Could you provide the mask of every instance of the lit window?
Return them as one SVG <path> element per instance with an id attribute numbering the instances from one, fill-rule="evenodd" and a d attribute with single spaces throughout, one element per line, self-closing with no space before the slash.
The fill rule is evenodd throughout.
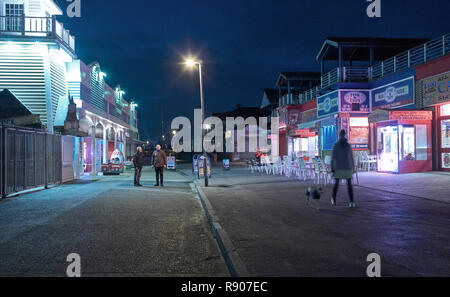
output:
<path id="1" fill-rule="evenodd" d="M 450 116 L 450 104 L 445 105 L 441 106 L 441 116 Z"/>
<path id="2" fill-rule="evenodd" d="M 443 120 L 441 123 L 441 140 L 442 148 L 446 149 L 450 148 L 450 120 Z"/>
<path id="3" fill-rule="evenodd" d="M 5 8 L 6 22 L 6 31 L 22 31 L 23 26 L 23 22 L 22 17 L 24 14 L 24 5 L 22 4 L 6 4 Z"/>
<path id="4" fill-rule="evenodd" d="M 369 127 L 369 125 L 368 118 L 366 117 L 352 117 L 354 118 L 350 118 L 350 126 L 353 127 Z"/>

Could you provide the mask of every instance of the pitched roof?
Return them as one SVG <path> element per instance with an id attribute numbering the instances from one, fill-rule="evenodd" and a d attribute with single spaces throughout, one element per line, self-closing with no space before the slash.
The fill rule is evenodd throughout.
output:
<path id="1" fill-rule="evenodd" d="M 287 87 L 289 81 L 290 86 L 294 88 L 307 89 L 316 85 L 320 83 L 321 79 L 321 72 L 294 72 L 284 71 L 280 73 L 275 86 L 280 87 Z"/>
<path id="2" fill-rule="evenodd" d="M 23 116 L 31 115 L 32 113 L 10 90 L 4 89 L 0 94 L 0 119 L 6 119 Z"/>
<path id="3" fill-rule="evenodd" d="M 273 105 L 277 105 L 279 102 L 279 90 L 277 89 L 265 89 L 264 92 L 268 99 L 270 104 Z"/>
<path id="4" fill-rule="evenodd" d="M 226 120 L 227 117 L 237 118 L 238 117 L 242 117 L 245 119 L 250 117 L 254 117 L 258 119 L 260 117 L 264 117 L 270 115 L 270 110 L 268 109 L 263 109 L 256 107 L 245 107 L 239 106 L 234 110 L 221 113 L 213 113 L 213 116 L 216 117 L 220 118 L 222 120 Z"/>

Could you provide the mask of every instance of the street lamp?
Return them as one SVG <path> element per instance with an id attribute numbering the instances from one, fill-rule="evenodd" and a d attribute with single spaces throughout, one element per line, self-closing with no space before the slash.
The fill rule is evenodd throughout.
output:
<path id="1" fill-rule="evenodd" d="M 197 61 L 191 58 L 189 58 L 185 60 L 185 65 L 191 68 L 192 68 L 198 65 L 199 75 L 200 88 L 201 110 L 202 135 L 202 148 L 204 159 L 204 169 L 205 183 L 205 187 L 208 187 L 209 182 L 208 178 L 207 161 L 207 157 L 206 153 L 203 148 L 204 129 L 203 125 L 205 118 L 204 96 L 203 90 L 202 71 L 202 63 L 201 61 Z"/>

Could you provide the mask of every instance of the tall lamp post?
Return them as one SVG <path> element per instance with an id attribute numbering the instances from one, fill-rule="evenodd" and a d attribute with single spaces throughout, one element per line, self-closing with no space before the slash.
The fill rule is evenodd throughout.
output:
<path id="1" fill-rule="evenodd" d="M 209 183 L 208 171 L 207 164 L 207 155 L 205 151 L 203 146 L 204 132 L 204 128 L 203 124 L 205 119 L 205 115 L 204 96 L 203 88 L 202 73 L 202 65 L 201 61 L 197 61 L 193 59 L 186 59 L 185 64 L 189 67 L 194 68 L 192 67 L 198 66 L 199 74 L 200 89 L 201 109 L 201 114 L 202 136 L 202 150 L 204 158 L 204 169 L 205 183 L 205 187 L 208 187 Z"/>

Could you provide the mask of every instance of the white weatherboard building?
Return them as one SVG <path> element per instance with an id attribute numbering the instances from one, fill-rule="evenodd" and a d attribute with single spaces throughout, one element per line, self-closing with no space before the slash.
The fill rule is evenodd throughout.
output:
<path id="1" fill-rule="evenodd" d="M 56 18 L 64 13 L 54 0 L 0 0 L 0 90 L 8 89 L 34 114 L 39 115 L 41 121 L 48 131 L 67 133 L 63 127 L 68 113 L 69 95 L 73 98 L 76 105 L 76 116 L 79 123 L 76 131 L 71 131 L 72 144 L 63 144 L 66 152 L 69 147 L 73 148 L 63 159 L 67 164 L 71 162 L 75 164 L 74 176 L 89 172 L 95 174 L 100 171 L 101 163 L 107 163 L 112 152 L 116 149 L 121 150 L 125 156 L 130 156 L 138 143 L 138 136 L 136 106 L 133 102 L 129 103 L 123 99 L 124 93 L 120 87 L 111 88 L 105 81 L 105 75 L 101 70 L 99 63 L 95 62 L 88 65 L 77 59 L 74 36 Z M 71 137 L 64 137 L 65 141 L 69 141 Z M 75 161 L 70 158 L 75 155 Z"/>

